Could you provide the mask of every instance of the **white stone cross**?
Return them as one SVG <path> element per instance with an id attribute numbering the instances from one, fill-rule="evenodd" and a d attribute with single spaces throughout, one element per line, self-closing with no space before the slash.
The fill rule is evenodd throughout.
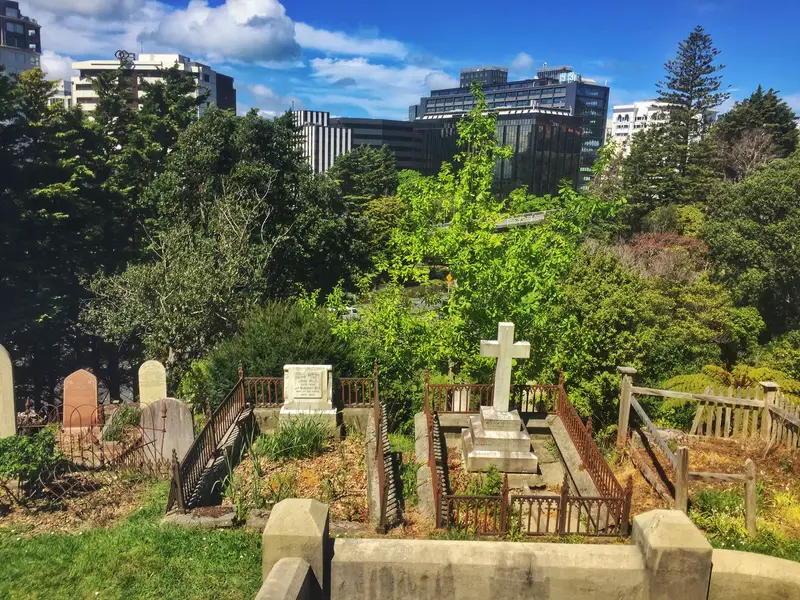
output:
<path id="1" fill-rule="evenodd" d="M 512 358 L 528 358 L 530 354 L 530 344 L 526 342 L 514 342 L 514 324 L 509 322 L 499 322 L 498 327 L 498 337 L 497 341 L 481 340 L 480 347 L 480 355 L 497 357 L 493 396 L 493 406 L 496 411 L 503 412 L 508 412 L 511 381 Z"/>

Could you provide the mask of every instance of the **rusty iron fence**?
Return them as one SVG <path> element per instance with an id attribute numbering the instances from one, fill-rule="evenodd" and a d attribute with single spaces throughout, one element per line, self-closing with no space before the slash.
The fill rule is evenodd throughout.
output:
<path id="1" fill-rule="evenodd" d="M 492 406 L 494 384 L 448 383 L 438 384 L 430 383 L 429 372 L 425 372 L 425 394 L 432 411 L 440 414 L 451 413 L 478 413 L 481 406 Z M 523 412 L 539 412 L 556 413 L 559 391 L 558 385 L 513 385 L 510 390 L 509 409 Z"/>
<path id="2" fill-rule="evenodd" d="M 201 477 L 217 457 L 220 444 L 247 406 L 244 379 L 240 369 L 238 381 L 230 393 L 216 409 L 190 447 L 183 459 L 178 463 L 177 458 L 173 453 L 172 462 L 172 480 L 166 508 L 167 513 L 176 505 L 182 511 L 190 506 L 193 495 L 201 482 Z"/>
<path id="3" fill-rule="evenodd" d="M 284 402 L 284 396 L 283 377 L 248 377 L 244 377 L 244 384 L 246 400 L 250 406 L 268 408 L 282 406 Z"/>

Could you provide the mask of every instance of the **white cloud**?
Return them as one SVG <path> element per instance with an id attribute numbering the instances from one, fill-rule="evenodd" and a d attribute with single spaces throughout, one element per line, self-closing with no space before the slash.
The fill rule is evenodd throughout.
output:
<path id="1" fill-rule="evenodd" d="M 436 70 L 429 73 L 426 76 L 424 80 L 425 86 L 428 90 L 447 89 L 459 87 L 460 83 L 459 79 L 449 75 L 441 71 Z"/>
<path id="2" fill-rule="evenodd" d="M 289 96 L 285 97 L 276 93 L 270 88 L 262 84 L 256 84 L 247 86 L 249 92 L 253 99 L 253 107 L 258 108 L 259 112 L 262 116 L 271 117 L 279 116 L 292 107 L 296 110 L 304 108 L 304 104 L 297 98 Z"/>
<path id="3" fill-rule="evenodd" d="M 145 0 L 27 0 L 27 4 L 32 8 L 30 12 L 35 13 L 36 9 L 46 10 L 56 15 L 65 16 L 75 15 L 100 19 L 116 18 L 123 19 L 143 8 Z"/>
<path id="4" fill-rule="evenodd" d="M 175 10 L 165 15 L 152 33 L 144 34 L 142 38 L 193 56 L 206 57 L 210 60 L 231 60 L 251 63 L 261 61 L 281 61 L 297 59 L 301 51 L 295 37 L 294 23 L 286 14 L 284 6 L 276 0 L 230 0 L 216 7 L 211 7 L 206 0 L 191 0 L 187 8 Z"/>
<path id="5" fill-rule="evenodd" d="M 404 58 L 408 52 L 406 46 L 398 41 L 376 38 L 363 38 L 351 36 L 343 32 L 335 32 L 318 29 L 304 23 L 297 22 L 295 26 L 296 41 L 304 48 L 316 50 L 323 52 L 348 55 L 371 56 L 389 56 L 397 58 Z"/>
<path id="6" fill-rule="evenodd" d="M 527 76 L 533 75 L 535 63 L 533 57 L 525 52 L 521 52 L 511 61 L 510 70 L 516 74 Z"/>
<path id="7" fill-rule="evenodd" d="M 800 113 L 800 92 L 784 95 L 783 94 L 782 98 L 796 113 Z"/>
<path id="8" fill-rule="evenodd" d="M 51 50 L 44 50 L 42 54 L 41 61 L 42 70 L 46 73 L 46 78 L 50 80 L 70 79 L 74 73 L 71 64 L 75 61 L 71 57 L 59 55 Z"/>
<path id="9" fill-rule="evenodd" d="M 365 58 L 360 57 L 351 59 L 318 58 L 311 61 L 312 75 L 316 80 L 332 85 L 343 79 L 353 80 L 354 85 L 347 87 L 349 94 L 319 94 L 319 88 L 312 90 L 308 97 L 323 107 L 332 104 L 346 104 L 361 107 L 372 116 L 405 118 L 409 105 L 419 102 L 420 97 L 427 94 L 431 83 L 451 87 L 458 82 L 441 70 L 408 65 L 397 67 L 371 63 Z"/>

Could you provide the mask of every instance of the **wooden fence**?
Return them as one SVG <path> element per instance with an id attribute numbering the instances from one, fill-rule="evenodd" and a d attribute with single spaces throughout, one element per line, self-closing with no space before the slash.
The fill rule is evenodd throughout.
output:
<path id="1" fill-rule="evenodd" d="M 749 438 L 761 436 L 766 439 L 797 445 L 796 429 L 793 437 L 791 429 L 797 425 L 797 408 L 787 408 L 786 400 L 772 382 L 762 382 L 766 394 L 762 400 L 760 390 L 727 388 L 727 394 L 722 390 L 715 394 L 713 388 L 706 388 L 703 395 L 634 386 L 632 379 L 637 370 L 627 367 L 619 367 L 622 374 L 617 444 L 620 449 L 627 445 L 629 438 L 630 411 L 633 410 L 652 442 L 658 447 L 667 464 L 657 464 L 662 474 L 671 473 L 675 508 L 687 512 L 689 481 L 716 481 L 741 482 L 745 484 L 746 527 L 751 536 L 756 534 L 755 515 L 756 474 L 754 461 L 747 459 L 744 466 L 744 474 L 693 472 L 689 471 L 689 448 L 680 445 L 674 452 L 650 419 L 634 394 L 691 400 L 698 403 L 690 434 L 721 438 Z M 654 486 L 658 485 L 652 473 L 645 472 L 645 477 Z M 631 445 L 631 456 L 637 463 L 636 448 Z M 650 456 L 654 463 L 658 463 L 658 457 L 652 452 Z M 646 467 L 637 464 L 644 472 Z"/>

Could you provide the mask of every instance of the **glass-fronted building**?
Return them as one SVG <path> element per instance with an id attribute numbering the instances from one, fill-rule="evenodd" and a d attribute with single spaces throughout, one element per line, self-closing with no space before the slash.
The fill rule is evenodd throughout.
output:
<path id="1" fill-rule="evenodd" d="M 483 86 L 507 83 L 508 77 L 508 69 L 504 67 L 494 66 L 481 66 L 462 69 L 460 72 L 460 87 L 470 87 L 474 81 L 479 81 Z"/>
<path id="2" fill-rule="evenodd" d="M 497 120 L 497 132 L 499 144 L 512 147 L 513 155 L 512 159 L 498 161 L 495 168 L 495 184 L 497 193 L 504 195 L 525 184 L 529 192 L 537 195 L 556 194 L 562 180 L 567 179 L 574 187 L 578 187 L 582 151 L 581 136 L 582 118 L 570 115 L 568 110 L 529 108 L 498 109 Z M 452 113 L 444 115 L 428 115 L 413 123 L 422 143 L 420 169 L 423 174 L 432 175 L 439 171 L 443 162 L 452 162 L 458 150 L 456 124 L 464 113 Z"/>
<path id="3" fill-rule="evenodd" d="M 580 117 L 581 145 L 578 187 L 586 186 L 591 178 L 592 168 L 605 136 L 605 122 L 608 109 L 609 88 L 585 79 L 573 72 L 571 67 L 563 66 L 550 68 L 545 66 L 538 70 L 536 78 L 482 86 L 488 106 L 493 109 L 502 109 L 534 107 L 570 110 L 573 116 Z M 434 90 L 409 112 L 409 118 L 419 120 L 429 117 L 468 111 L 474 107 L 474 100 L 470 88 L 462 86 L 458 88 Z"/>

